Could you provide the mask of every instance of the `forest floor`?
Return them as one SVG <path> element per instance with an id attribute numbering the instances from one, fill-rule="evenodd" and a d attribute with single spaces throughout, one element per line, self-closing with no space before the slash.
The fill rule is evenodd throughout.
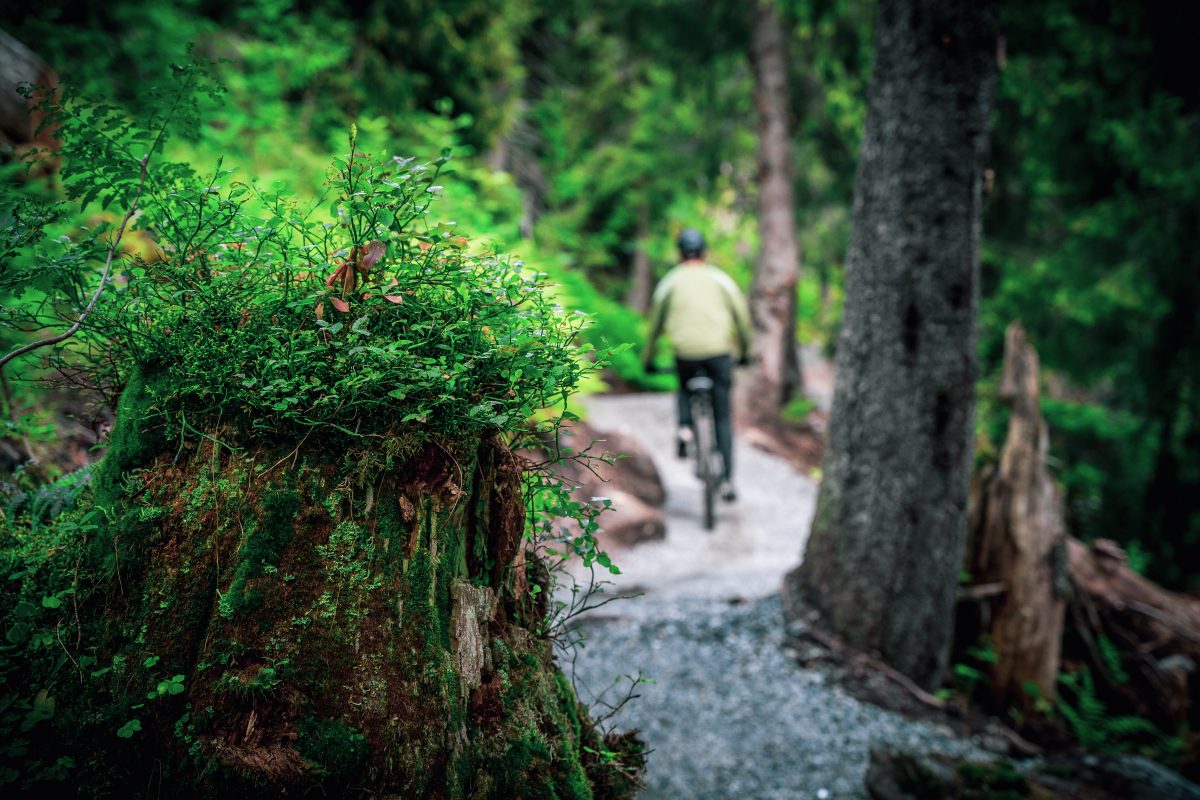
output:
<path id="1" fill-rule="evenodd" d="M 738 502 L 719 506 L 716 530 L 705 532 L 700 523 L 700 489 L 686 462 L 673 458 L 674 398 L 666 393 L 590 397 L 589 420 L 599 430 L 619 430 L 636 438 L 656 461 L 667 493 L 665 539 L 613 553 L 622 572 L 605 591 L 631 596 L 585 614 L 576 624 L 587 641 L 570 666 L 583 699 L 603 714 L 603 704 L 619 700 L 630 683 L 620 677 L 639 674 L 650 682 L 637 685 L 637 698 L 619 708 L 608 723 L 619 729 L 637 728 L 651 750 L 643 798 L 866 798 L 863 778 L 872 746 L 887 744 L 958 754 L 975 749 L 976 743 L 934 719 L 911 719 L 852 698 L 821 670 L 802 668 L 784 646 L 785 632 L 778 592 L 784 574 L 798 562 L 812 517 L 818 486 L 787 462 L 755 448 L 739 435 L 735 455 Z"/>

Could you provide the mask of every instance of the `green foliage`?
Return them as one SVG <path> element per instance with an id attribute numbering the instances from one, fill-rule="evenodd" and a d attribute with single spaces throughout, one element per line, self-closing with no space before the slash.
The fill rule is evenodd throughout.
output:
<path id="1" fill-rule="evenodd" d="M 1200 100 L 1194 85 L 1180 79 L 1193 45 L 1184 31 L 1195 29 L 1196 9 L 1133 5 L 1099 6 L 1077 0 L 1059 0 L 1036 7 L 1006 5 L 1004 24 L 1010 53 L 998 87 L 992 160 L 997 181 L 987 212 L 981 329 L 984 364 L 998 369 L 1004 325 L 1020 318 L 1040 352 L 1042 363 L 1057 379 L 1047 411 L 1053 438 L 1051 451 L 1067 490 L 1070 527 L 1083 537 L 1137 538 L 1151 556 L 1148 568 L 1155 579 L 1183 586 L 1194 577 L 1190 555 L 1200 544 L 1200 468 L 1194 454 L 1200 430 L 1200 400 L 1194 364 L 1200 361 L 1200 291 L 1195 280 L 1200 254 L 1194 243 L 1200 197 L 1198 138 L 1194 135 Z"/>
<path id="2" fill-rule="evenodd" d="M 1076 672 L 1060 674 L 1059 679 L 1062 695 L 1055 704 L 1055 711 L 1066 721 L 1075 737 L 1085 749 L 1101 752 L 1125 752 L 1136 751 L 1164 757 L 1179 749 L 1180 740 L 1165 737 L 1154 724 L 1144 718 L 1130 715 L 1110 715 L 1106 705 L 1097 697 L 1095 682 L 1089 669 L 1085 667 Z"/>
<path id="3" fill-rule="evenodd" d="M 143 181 L 138 172 L 159 150 L 175 117 L 152 114 L 157 128 L 147 131 L 111 108 L 68 103 L 51 105 L 64 139 L 64 183 L 79 202 L 142 208 L 141 225 L 157 237 L 158 259 L 148 262 L 134 256 L 123 264 L 124 286 L 105 293 L 89 324 L 89 334 L 114 350 L 103 367 L 137 383 L 145 375 L 145 401 L 181 439 L 220 424 L 304 436 L 317 427 L 354 437 L 419 426 L 430 435 L 514 429 L 536 410 L 563 401 L 588 369 L 578 358 L 574 340 L 583 322 L 579 316 L 563 315 L 520 261 L 486 251 L 473 253 L 453 223 L 429 223 L 427 213 L 442 187 L 437 181 L 448 155 L 427 166 L 410 158 L 372 159 L 360 152 L 352 132 L 350 153 L 334 162 L 328 201 L 303 205 L 284 190 L 265 191 L 237 180 L 220 165 L 203 180 L 183 164 L 149 164 Z M 181 87 L 162 103 L 185 120 L 200 71 L 181 67 Z M 33 271 L 53 274 L 59 265 L 42 259 Z M 23 242 L 31 236 L 21 227 L 12 237 Z"/>

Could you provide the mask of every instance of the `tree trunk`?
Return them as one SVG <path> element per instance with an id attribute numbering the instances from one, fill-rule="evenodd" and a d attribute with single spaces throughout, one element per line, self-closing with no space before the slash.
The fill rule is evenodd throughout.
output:
<path id="1" fill-rule="evenodd" d="M 80 602 L 87 640 L 110 674 L 79 701 L 69 684 L 60 688 L 56 721 L 66 729 L 71 753 L 90 753 L 122 795 L 133 796 L 144 786 L 171 796 L 262 797 L 306 795 L 487 798 L 549 796 L 576 798 L 631 795 L 635 786 L 592 754 L 621 747 L 614 736 L 606 745 L 552 660 L 550 639 L 541 631 L 546 593 L 530 592 L 547 577 L 535 553 L 525 551 L 521 470 L 512 454 L 496 439 L 427 443 L 412 435 L 360 442 L 291 445 L 240 443 L 226 430 L 187 446 L 157 431 L 138 380 L 123 395 L 110 450 L 95 476 L 95 501 L 110 520 L 91 543 L 91 565 L 80 584 L 108 586 Z M 140 730 L 113 734 L 132 719 Z"/>
<path id="2" fill-rule="evenodd" d="M 1006 332 L 1004 371 L 999 394 L 1013 409 L 999 467 L 981 480 L 973 507 L 967 569 L 977 583 L 1002 585 L 1004 590 L 991 604 L 989 634 L 998 659 L 993 665 L 990 689 L 1001 706 L 1017 705 L 1030 712 L 1035 699 L 1022 687 L 1030 682 L 1038 686 L 1042 697 L 1054 699 L 1058 678 L 1067 586 L 1067 571 L 1062 503 L 1057 487 L 1047 472 L 1048 430 L 1040 410 L 1038 357 L 1018 323 L 1011 324 Z"/>
<path id="3" fill-rule="evenodd" d="M 801 384 L 796 334 L 796 288 L 800 258 L 796 236 L 793 190 L 792 144 L 789 129 L 790 106 L 787 79 L 788 66 L 784 25 L 775 0 L 757 0 L 754 13 L 751 59 L 754 73 L 758 131 L 759 228 L 761 242 L 750 299 L 751 314 L 754 327 L 754 364 L 744 393 L 750 418 L 764 420 L 777 419 L 781 408 Z"/>
<path id="4" fill-rule="evenodd" d="M 49 90 L 57 98 L 58 78 L 54 71 L 26 46 L 0 29 L 0 143 L 8 143 L 18 147 L 18 152 L 26 152 L 31 145 L 43 148 L 56 149 L 58 145 L 53 130 L 42 130 L 39 134 L 38 129 L 44 119 L 44 114 L 17 91 L 18 87 L 25 84 Z"/>
<path id="5" fill-rule="evenodd" d="M 649 225 L 649 207 L 644 201 L 638 206 L 636 243 L 631 266 L 631 283 L 626 299 L 627 305 L 644 316 L 649 311 L 653 287 L 652 263 L 646 245 L 650 234 Z"/>
<path id="6" fill-rule="evenodd" d="M 997 11 L 995 2 L 883 0 L 877 17 L 875 63 L 854 202 L 854 227 L 846 266 L 846 303 L 838 347 L 836 381 L 824 478 L 804 562 L 785 580 L 785 594 L 795 594 L 823 612 L 831 626 L 859 648 L 873 650 L 925 688 L 937 687 L 943 675 L 951 643 L 957 578 L 964 552 L 974 396 L 981 179 L 996 63 Z"/>

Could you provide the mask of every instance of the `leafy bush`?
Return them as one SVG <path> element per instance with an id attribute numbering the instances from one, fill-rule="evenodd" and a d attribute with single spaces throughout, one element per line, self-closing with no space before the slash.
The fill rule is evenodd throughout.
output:
<path id="1" fill-rule="evenodd" d="M 353 129 L 348 154 L 334 161 L 326 197 L 316 204 L 301 204 L 283 188 L 267 191 L 219 166 L 204 178 L 185 165 L 152 161 L 173 124 L 193 122 L 188 114 L 161 115 L 155 130 L 143 130 L 110 108 L 67 103 L 51 107 L 66 139 L 64 185 L 84 206 L 94 200 L 130 211 L 129 219 L 151 235 L 156 251 L 148 257 L 117 255 L 119 280 L 103 290 L 88 325 L 93 351 L 104 353 L 97 368 L 118 384 L 141 375 L 155 414 L 181 435 L 219 426 L 304 437 L 316 430 L 360 437 L 418 428 L 423 435 L 468 435 L 488 429 L 515 430 L 537 409 L 562 402 L 589 368 L 575 345 L 583 315 L 565 315 L 542 289 L 541 277 L 516 260 L 491 252 L 476 252 L 453 223 L 431 223 L 428 213 L 442 187 L 436 183 L 449 153 L 427 165 L 408 158 L 375 159 L 359 151 Z M 186 109 L 199 81 L 195 68 L 180 68 L 181 82 L 170 109 Z M 62 271 L 60 262 L 35 259 L 23 280 Z M 90 237 L 81 264 L 94 264 L 101 250 Z M 80 296 L 64 299 L 78 308 Z"/>

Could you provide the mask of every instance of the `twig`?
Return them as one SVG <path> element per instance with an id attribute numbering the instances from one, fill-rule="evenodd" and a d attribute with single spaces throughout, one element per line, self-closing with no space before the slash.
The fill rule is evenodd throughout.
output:
<path id="1" fill-rule="evenodd" d="M 72 325 L 63 333 L 35 341 L 19 347 L 0 358 L 0 370 L 12 360 L 31 351 L 60 343 L 72 337 L 80 328 L 83 322 L 91 313 L 107 284 L 116 252 L 130 221 L 137 211 L 138 202 L 144 187 L 147 175 L 147 166 L 150 156 L 149 152 L 139 161 L 140 175 L 137 190 L 115 236 L 110 242 L 106 259 L 98 285 L 86 306 Z"/>
<path id="2" fill-rule="evenodd" d="M 60 646 L 75 667 L 79 675 L 82 683 L 82 669 L 67 647 L 61 636 L 61 621 L 56 625 L 55 632 L 56 638 Z"/>
<path id="3" fill-rule="evenodd" d="M 836 638 L 813 626 L 804 633 L 832 651 L 837 652 L 849 651 L 853 659 L 876 670 L 906 690 L 918 701 L 938 710 L 945 710 L 946 703 L 918 686 L 909 678 L 885 663 L 865 653 L 849 647 Z"/>

